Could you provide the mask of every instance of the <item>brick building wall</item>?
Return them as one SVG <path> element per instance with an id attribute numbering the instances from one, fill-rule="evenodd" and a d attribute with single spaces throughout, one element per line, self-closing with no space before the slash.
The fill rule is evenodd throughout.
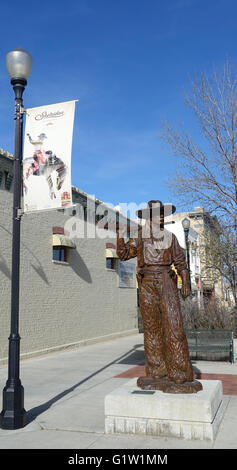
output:
<path id="1" fill-rule="evenodd" d="M 58 350 L 68 347 L 74 347 L 91 342 L 95 342 L 137 332 L 137 293 L 136 288 L 118 288 L 118 265 L 115 270 L 106 269 L 105 251 L 107 242 L 116 242 L 113 238 L 73 238 L 77 249 L 69 249 L 69 256 L 68 263 L 52 262 L 52 227 L 57 226 L 63 227 L 68 217 L 63 211 L 53 210 L 46 212 L 41 212 L 23 215 L 21 225 L 21 265 L 20 288 L 20 318 L 21 354 L 23 358 Z M 12 233 L 12 188 L 6 190 L 3 179 L 0 185 L 0 324 L 0 363 L 6 362 L 8 351 L 8 340 L 10 329 L 11 253 Z"/>

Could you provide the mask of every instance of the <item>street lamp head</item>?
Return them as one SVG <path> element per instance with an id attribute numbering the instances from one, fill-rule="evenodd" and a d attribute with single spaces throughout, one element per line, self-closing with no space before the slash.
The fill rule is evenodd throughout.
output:
<path id="1" fill-rule="evenodd" d="M 184 230 L 188 230 L 190 227 L 190 220 L 188 218 L 184 218 L 182 221 L 182 225 Z"/>
<path id="2" fill-rule="evenodd" d="M 11 80 L 15 80 L 17 79 L 25 81 L 27 81 L 28 78 L 30 74 L 32 66 L 32 58 L 30 54 L 26 51 L 20 47 L 17 48 L 7 53 L 6 58 L 6 63 L 8 72 L 11 79 Z"/>

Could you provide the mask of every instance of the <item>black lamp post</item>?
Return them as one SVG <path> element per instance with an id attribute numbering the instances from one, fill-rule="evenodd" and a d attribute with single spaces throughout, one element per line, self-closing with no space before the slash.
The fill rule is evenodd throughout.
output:
<path id="1" fill-rule="evenodd" d="M 184 230 L 185 236 L 185 242 L 186 246 L 187 258 L 188 274 L 190 291 L 191 291 L 191 283 L 190 266 L 190 260 L 189 243 L 188 238 L 190 226 L 190 220 L 187 218 L 186 218 L 182 220 L 182 225 Z"/>
<path id="2" fill-rule="evenodd" d="M 3 390 L 3 408 L 0 417 L 0 427 L 4 429 L 17 429 L 23 427 L 26 422 L 26 412 L 24 408 L 24 389 L 21 383 L 19 375 L 20 365 L 20 347 L 19 324 L 19 291 L 20 269 L 20 233 L 21 211 L 22 173 L 22 165 L 23 115 L 24 111 L 22 97 L 24 89 L 31 71 L 32 63 L 32 56 L 21 48 L 18 48 L 9 52 L 6 58 L 7 68 L 15 94 L 15 129 L 14 152 L 14 164 L 13 171 L 14 175 L 13 184 L 13 221 L 12 244 L 12 266 L 11 289 L 11 327 L 9 339 L 8 374 L 8 379 Z"/>

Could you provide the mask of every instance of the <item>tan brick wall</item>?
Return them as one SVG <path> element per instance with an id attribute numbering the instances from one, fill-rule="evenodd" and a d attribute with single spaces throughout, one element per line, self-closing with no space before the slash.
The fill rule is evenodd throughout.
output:
<path id="1" fill-rule="evenodd" d="M 100 341 L 114 336 L 128 334 L 137 331 L 137 297 L 136 288 L 118 288 L 118 272 L 106 269 L 105 250 L 106 242 L 115 240 L 107 239 L 74 239 L 77 248 L 70 250 L 69 264 L 52 263 L 52 226 L 63 226 L 67 218 L 62 212 L 54 210 L 47 212 L 32 214 L 26 214 L 22 217 L 21 230 L 21 267 L 20 290 L 20 322 L 21 352 L 23 356 L 45 352 L 64 347 L 83 344 L 92 341 Z M 0 361 L 7 357 L 8 351 L 8 338 L 10 330 L 10 301 L 11 243 L 12 224 L 11 220 L 12 206 L 12 193 L 0 187 L 0 292 L 1 298 L 0 321 Z"/>

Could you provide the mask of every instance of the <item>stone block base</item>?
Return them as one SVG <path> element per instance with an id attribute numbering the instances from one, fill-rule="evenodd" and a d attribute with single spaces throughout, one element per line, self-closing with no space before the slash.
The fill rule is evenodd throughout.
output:
<path id="1" fill-rule="evenodd" d="M 142 390 L 136 386 L 137 379 L 132 379 L 105 397 L 105 433 L 121 433 L 169 437 L 175 437 L 187 439 L 204 440 L 214 440 L 216 436 L 223 415 L 224 409 L 222 401 L 222 385 L 221 381 L 215 380 L 200 380 L 204 389 L 195 394 L 176 394 L 164 393 L 160 391 Z"/>

